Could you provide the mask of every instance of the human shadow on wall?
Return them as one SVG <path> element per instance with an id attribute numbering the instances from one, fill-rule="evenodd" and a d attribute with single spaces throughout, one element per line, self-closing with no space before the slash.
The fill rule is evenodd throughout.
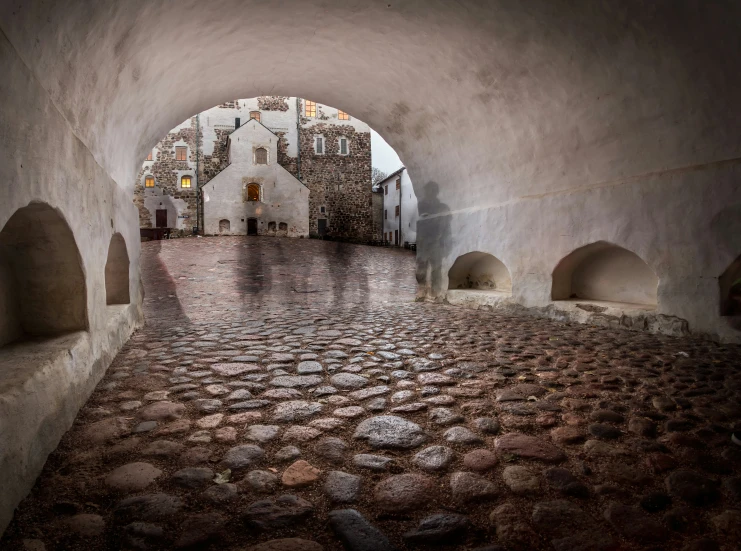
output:
<path id="1" fill-rule="evenodd" d="M 451 240 L 450 231 L 450 207 L 439 199 L 440 187 L 436 181 L 430 181 L 417 192 L 419 217 L 417 225 L 417 263 L 416 278 L 419 285 L 418 292 L 418 297 L 432 298 L 440 296 L 444 291 L 443 287 L 442 258 L 449 249 Z"/>

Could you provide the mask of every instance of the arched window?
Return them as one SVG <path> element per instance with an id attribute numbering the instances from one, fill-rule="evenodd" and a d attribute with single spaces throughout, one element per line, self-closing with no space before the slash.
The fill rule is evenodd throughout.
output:
<path id="1" fill-rule="evenodd" d="M 267 149 L 260 147 L 255 150 L 255 164 L 268 164 L 268 154 Z"/>
<path id="2" fill-rule="evenodd" d="M 259 123 L 261 120 L 261 115 L 260 111 L 251 111 L 250 114 L 250 119 L 254 119 L 258 121 Z"/>
<path id="3" fill-rule="evenodd" d="M 248 184 L 247 193 L 247 201 L 251 202 L 256 201 L 260 201 L 260 188 L 259 184 L 253 184 Z"/>
<path id="4" fill-rule="evenodd" d="M 181 188 L 191 188 L 191 176 L 187 175 L 183 175 L 181 179 Z"/>
<path id="5" fill-rule="evenodd" d="M 268 224 L 268 231 L 272 231 L 272 232 L 276 231 L 276 222 L 274 221 L 270 221 Z"/>
<path id="6" fill-rule="evenodd" d="M 280 222 L 279 225 L 279 231 L 287 231 L 288 228 L 287 223 L 284 222 Z"/>
<path id="7" fill-rule="evenodd" d="M 145 188 L 153 188 L 155 185 L 155 180 L 153 176 L 146 176 L 145 179 Z"/>

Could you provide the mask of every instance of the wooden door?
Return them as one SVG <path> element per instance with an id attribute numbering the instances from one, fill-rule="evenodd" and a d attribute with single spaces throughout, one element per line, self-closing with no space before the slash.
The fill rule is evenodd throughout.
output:
<path id="1" fill-rule="evenodd" d="M 168 227 L 168 218 L 166 209 L 156 209 L 156 228 L 164 228 Z"/>
<path id="2" fill-rule="evenodd" d="M 327 220 L 325 219 L 319 219 L 317 220 L 318 224 L 318 232 L 320 236 L 322 236 L 326 235 L 327 229 Z"/>

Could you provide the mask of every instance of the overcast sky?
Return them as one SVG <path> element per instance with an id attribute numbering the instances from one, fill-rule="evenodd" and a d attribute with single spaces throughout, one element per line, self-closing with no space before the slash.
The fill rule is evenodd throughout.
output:
<path id="1" fill-rule="evenodd" d="M 381 170 L 387 174 L 391 174 L 403 165 L 395 151 L 378 133 L 371 129 L 372 162 L 372 166 Z"/>

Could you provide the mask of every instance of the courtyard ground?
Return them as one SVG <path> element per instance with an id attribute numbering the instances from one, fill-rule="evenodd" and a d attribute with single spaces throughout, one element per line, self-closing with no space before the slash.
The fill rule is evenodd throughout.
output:
<path id="1" fill-rule="evenodd" d="M 414 255 L 404 251 L 308 240 L 227 237 L 142 243 L 146 324 L 125 346 L 56 450 L 1 541 L 0 549 L 90 550 L 195 548 L 199 549 L 308 551 L 400 549 L 577 550 L 735 550 L 741 540 L 741 449 L 730 442 L 730 426 L 741 418 L 741 347 L 542 320 L 415 302 Z"/>

